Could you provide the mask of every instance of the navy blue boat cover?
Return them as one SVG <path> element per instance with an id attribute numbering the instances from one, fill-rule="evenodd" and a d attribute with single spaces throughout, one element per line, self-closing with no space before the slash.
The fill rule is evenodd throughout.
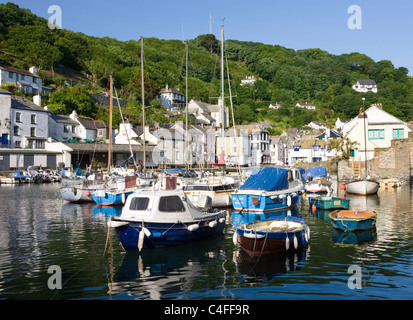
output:
<path id="1" fill-rule="evenodd" d="M 310 173 L 313 179 L 320 177 L 327 177 L 327 169 L 324 167 L 319 166 L 321 167 L 316 166 L 318 167 L 309 167 L 302 177 L 305 179 L 307 179 L 307 177 Z"/>
<path id="2" fill-rule="evenodd" d="M 271 191 L 282 190 L 287 189 L 289 185 L 288 183 L 287 176 L 288 170 L 282 168 L 270 167 L 263 168 L 258 168 L 254 169 L 251 175 L 239 189 L 240 190 L 260 190 Z"/>

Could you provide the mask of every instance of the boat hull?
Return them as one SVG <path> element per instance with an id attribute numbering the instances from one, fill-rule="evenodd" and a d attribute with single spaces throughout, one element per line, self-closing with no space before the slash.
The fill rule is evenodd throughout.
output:
<path id="1" fill-rule="evenodd" d="M 180 245 L 200 240 L 223 232 L 225 224 L 225 218 L 217 219 L 215 218 L 210 220 L 206 220 L 199 223 L 199 227 L 192 231 L 188 230 L 188 227 L 192 224 L 174 223 L 149 223 L 145 222 L 144 226 L 139 222 L 130 222 L 126 224 L 115 227 L 118 238 L 122 246 L 125 251 L 131 251 L 138 250 L 139 242 L 139 235 L 143 227 L 149 231 L 151 233 L 145 234 L 142 245 L 142 249 L 147 249 L 164 247 Z M 215 226 L 210 226 L 209 223 L 215 221 L 217 222 Z"/>
<path id="2" fill-rule="evenodd" d="M 235 210 L 238 211 L 262 212 L 280 210 L 289 208 L 295 205 L 299 202 L 299 194 L 297 193 L 290 195 L 285 194 L 281 196 L 268 196 L 252 194 L 244 194 L 234 193 L 231 195 L 232 199 L 232 205 Z"/>
<path id="3" fill-rule="evenodd" d="M 194 204 L 198 203 L 199 198 L 203 195 L 206 195 L 212 198 L 212 207 L 216 208 L 217 207 L 227 207 L 232 205 L 231 195 L 229 192 L 225 192 L 203 191 L 185 191 L 185 193 L 191 201 Z"/>
<path id="4" fill-rule="evenodd" d="M 91 191 L 87 189 L 84 189 L 76 187 L 71 187 L 67 186 L 69 187 L 61 187 L 60 191 L 63 200 L 71 202 L 93 202 L 93 200 L 91 196 Z"/>
<path id="5" fill-rule="evenodd" d="M 355 180 L 357 181 L 353 181 L 346 184 L 346 192 L 351 194 L 364 195 L 376 194 L 377 193 L 380 186 L 381 185 L 377 182 L 373 180 Z"/>
<path id="6" fill-rule="evenodd" d="M 360 212 L 360 217 L 357 217 L 358 213 L 354 210 L 354 214 L 344 214 L 340 215 L 341 210 L 337 210 L 330 213 L 329 215 L 331 223 L 334 228 L 349 231 L 366 230 L 371 229 L 375 227 L 377 217 L 377 213 L 374 211 L 367 215 L 363 215 L 364 212 Z"/>
<path id="7" fill-rule="evenodd" d="M 237 228 L 236 233 L 237 237 L 237 241 L 245 252 L 249 255 L 253 257 L 262 255 L 266 255 L 274 253 L 282 253 L 300 250 L 306 247 L 309 241 L 309 229 L 304 223 L 299 230 L 293 231 L 285 231 L 280 232 L 245 230 L 242 226 Z M 288 221 L 302 221 L 302 219 L 293 217 L 288 217 Z M 279 221 L 282 223 L 285 221 Z"/>
<path id="8" fill-rule="evenodd" d="M 305 189 L 307 193 L 326 194 L 331 192 L 332 191 L 330 187 L 326 185 L 322 184 L 314 183 L 308 183 L 305 185 Z"/>
<path id="9" fill-rule="evenodd" d="M 132 191 L 128 192 L 113 192 L 97 191 L 99 192 L 92 193 L 91 197 L 94 202 L 102 206 L 104 206 L 123 205 L 126 201 L 127 197 L 131 195 L 133 193 Z"/>
<path id="10" fill-rule="evenodd" d="M 314 198 L 309 198 L 309 203 L 310 209 L 314 210 L 313 209 L 313 205 L 315 206 L 315 210 L 319 209 L 324 210 L 326 210 L 349 209 L 350 200 L 336 197 L 319 197 L 321 196 Z"/>

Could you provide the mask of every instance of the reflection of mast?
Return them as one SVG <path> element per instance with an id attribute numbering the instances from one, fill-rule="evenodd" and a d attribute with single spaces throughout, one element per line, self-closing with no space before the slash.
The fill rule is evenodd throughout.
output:
<path id="1" fill-rule="evenodd" d="M 109 139 L 108 158 L 108 172 L 110 172 L 111 164 L 111 154 L 112 136 L 112 123 L 113 101 L 112 103 L 113 97 L 113 81 L 112 74 L 110 74 L 110 109 L 109 114 L 110 112 L 109 119 Z"/>

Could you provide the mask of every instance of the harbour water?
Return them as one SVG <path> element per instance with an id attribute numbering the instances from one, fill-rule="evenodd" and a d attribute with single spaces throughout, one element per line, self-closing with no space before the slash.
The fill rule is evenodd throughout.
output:
<path id="1" fill-rule="evenodd" d="M 407 185 L 397 189 L 380 190 L 377 196 L 363 197 L 351 196 L 351 208 L 377 210 L 378 216 L 376 229 L 369 233 L 339 233 L 333 229 L 325 212 L 309 212 L 307 199 L 303 198 L 300 206 L 291 213 L 304 219 L 312 231 L 309 248 L 294 255 L 265 257 L 252 261 L 232 240 L 234 228 L 231 222 L 244 219 L 232 213 L 222 236 L 185 246 L 130 253 L 124 253 L 113 230 L 109 232 L 106 223 L 112 214 L 117 214 L 113 208 L 104 209 L 92 204 L 67 204 L 61 199 L 59 190 L 60 184 L 0 185 L 0 300 L 67 300 L 72 299 L 115 300 L 149 299 L 186 300 L 221 299 L 225 300 L 336 299 L 413 299 L 413 191 Z M 53 287 L 54 270 L 61 270 L 61 289 Z"/>

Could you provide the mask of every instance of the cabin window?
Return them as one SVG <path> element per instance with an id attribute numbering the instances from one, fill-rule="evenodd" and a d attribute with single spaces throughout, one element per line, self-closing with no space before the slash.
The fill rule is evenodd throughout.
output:
<path id="1" fill-rule="evenodd" d="M 149 198 L 140 198 L 136 197 L 134 198 L 133 198 L 130 204 L 129 210 L 146 210 L 148 206 L 149 200 Z"/>
<path id="2" fill-rule="evenodd" d="M 159 211 L 166 212 L 184 212 L 185 208 L 180 197 L 178 196 L 164 196 L 166 197 L 161 197 L 159 201 Z"/>

